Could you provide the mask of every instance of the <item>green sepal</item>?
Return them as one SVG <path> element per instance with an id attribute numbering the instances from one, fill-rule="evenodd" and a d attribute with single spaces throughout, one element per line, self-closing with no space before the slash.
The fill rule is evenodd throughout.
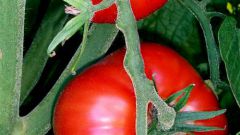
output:
<path id="1" fill-rule="evenodd" d="M 226 109 L 222 109 L 222 110 L 207 112 L 178 112 L 176 117 L 176 121 L 174 122 L 178 123 L 182 123 L 188 121 L 203 120 L 209 119 L 220 115 L 225 113 L 226 111 Z"/>
<path id="2" fill-rule="evenodd" d="M 186 124 L 180 123 L 182 124 L 177 124 L 173 127 L 177 130 L 173 130 L 176 132 L 204 132 L 218 130 L 225 130 L 222 128 L 214 127 L 202 126 L 198 125 Z"/>
<path id="3" fill-rule="evenodd" d="M 195 85 L 193 84 L 190 85 L 182 90 L 177 92 L 173 94 L 169 97 L 168 98 L 165 102 L 169 104 L 173 101 L 177 99 L 178 97 L 183 95 L 183 97 L 181 97 L 174 107 L 175 110 L 178 111 L 185 106 L 189 97 L 191 92 Z"/>

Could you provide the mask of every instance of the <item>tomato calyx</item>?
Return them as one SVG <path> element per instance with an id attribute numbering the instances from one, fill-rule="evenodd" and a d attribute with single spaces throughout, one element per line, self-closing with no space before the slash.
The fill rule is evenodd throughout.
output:
<path id="1" fill-rule="evenodd" d="M 165 131 L 160 130 L 159 126 L 161 126 L 158 122 L 158 120 L 156 116 L 157 113 L 153 113 L 155 112 L 157 111 L 153 105 L 151 112 L 152 111 L 153 112 L 151 123 L 149 125 L 148 130 L 148 134 L 151 135 L 156 133 L 166 135 L 178 133 L 181 134 L 185 133 L 188 134 L 192 132 L 203 132 L 219 130 L 226 130 L 223 128 L 216 127 L 210 126 L 206 126 L 196 125 L 195 126 L 194 121 L 199 120 L 205 120 L 213 118 L 223 114 L 226 112 L 226 109 L 223 109 L 215 111 L 194 112 L 180 112 L 180 111 L 186 104 L 189 98 L 191 92 L 195 85 L 196 84 L 192 84 L 187 87 L 169 96 L 165 101 L 168 104 L 174 108 L 177 113 L 173 127 L 169 130 Z M 154 83 L 154 78 L 153 81 Z"/>
<path id="2" fill-rule="evenodd" d="M 165 102 L 174 108 L 176 112 L 180 111 L 186 104 L 191 92 L 195 85 L 196 84 L 192 84 L 182 90 L 177 92 L 173 94 L 165 100 Z"/>

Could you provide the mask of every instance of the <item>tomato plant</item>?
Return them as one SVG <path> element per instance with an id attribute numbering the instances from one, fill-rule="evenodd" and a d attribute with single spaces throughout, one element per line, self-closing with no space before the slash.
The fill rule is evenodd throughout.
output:
<path id="1" fill-rule="evenodd" d="M 150 0 L 152 1 L 146 0 L 130 0 L 131 5 L 133 13 L 137 20 L 141 19 L 149 15 L 164 5 L 167 1 L 168 0 Z M 93 17 L 93 22 L 102 23 L 113 23 L 116 21 L 117 15 L 117 7 L 115 4 L 106 9 L 96 12 L 94 18 Z M 101 0 L 92 0 L 92 2 L 94 5 L 98 4 L 103 1 Z"/>
<path id="2" fill-rule="evenodd" d="M 86 134 L 91 131 L 97 134 L 127 134 L 146 135 L 183 133 L 208 134 L 240 134 L 240 86 L 240 33 L 239 29 L 240 15 L 240 5 L 239 0 L 52 0 L 48 1 L 36 0 L 0 0 L 0 84 L 0 135 L 16 135 L 20 134 L 29 135 L 52 135 L 53 120 L 55 121 L 54 130 L 58 135 L 61 130 L 68 131 L 72 134 L 77 134 L 77 129 L 81 129 L 81 133 Z M 162 43 L 172 48 L 188 60 L 188 62 L 169 48 L 151 43 L 143 43 L 141 50 L 139 41 Z M 98 63 L 96 61 L 117 49 L 126 43 L 126 49 L 119 50 Z M 56 100 L 71 77 L 75 78 L 66 88 L 55 108 Z M 204 79 L 212 89 L 204 84 Z M 76 72 L 82 73 L 75 77 Z M 194 70 L 188 63 L 194 66 Z"/>
<path id="3" fill-rule="evenodd" d="M 105 134 L 112 135 L 131 135 L 135 134 L 136 103 L 132 83 L 122 64 L 125 52 L 125 48 L 118 51 L 113 53 L 98 63 L 89 68 L 75 78 L 67 85 L 60 97 L 55 109 L 54 118 L 54 131 L 56 135 L 84 134 L 89 135 Z M 145 64 L 145 71 L 149 79 L 151 79 L 154 73 L 157 91 L 162 98 L 165 99 L 176 92 L 191 84 L 195 84 L 195 88 L 191 92 L 188 102 L 180 111 L 211 111 L 219 109 L 218 101 L 212 91 L 204 83 L 199 75 L 185 59 L 169 48 L 153 43 L 142 43 L 141 51 Z M 197 134 L 227 135 L 227 121 L 225 115 L 221 115 L 207 120 L 194 121 L 189 123 L 198 125 L 209 126 L 214 126 L 225 129 L 220 131 L 203 132 L 195 133 Z"/>

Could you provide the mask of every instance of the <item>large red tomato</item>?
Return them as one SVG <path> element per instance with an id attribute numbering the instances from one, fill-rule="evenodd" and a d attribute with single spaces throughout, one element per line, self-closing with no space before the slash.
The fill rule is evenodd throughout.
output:
<path id="1" fill-rule="evenodd" d="M 135 108 L 136 110 L 134 91 L 131 81 L 124 69 L 123 64 L 125 49 L 122 49 L 114 53 L 113 53 L 100 62 L 89 68 L 79 75 L 67 85 L 60 97 L 55 109 L 54 120 L 54 131 L 56 135 L 131 135 L 135 135 Z M 175 52 L 169 48 L 152 43 L 142 43 L 141 50 L 145 65 L 145 69 L 147 76 L 151 79 L 152 74 L 156 74 L 156 86 L 160 96 L 165 99 L 175 92 L 184 88 L 193 83 L 196 84 L 185 107 L 180 111 L 208 111 L 219 110 L 218 102 L 212 91 L 205 85 L 196 71 L 192 68 L 190 64 Z M 222 115 L 211 119 L 192 122 L 195 124 L 225 128 L 223 131 L 214 131 L 195 134 L 222 135 L 227 135 L 227 121 L 225 115 Z"/>
<path id="2" fill-rule="evenodd" d="M 155 11 L 164 5 L 167 1 L 168 0 L 130 0 L 132 9 L 135 16 L 137 20 L 141 19 L 147 16 Z M 96 12 L 93 19 L 93 22 L 98 23 L 114 23 L 117 17 L 117 8 L 115 4 L 110 7 L 101 11 Z M 93 5 L 99 4 L 103 0 L 92 0 Z"/>

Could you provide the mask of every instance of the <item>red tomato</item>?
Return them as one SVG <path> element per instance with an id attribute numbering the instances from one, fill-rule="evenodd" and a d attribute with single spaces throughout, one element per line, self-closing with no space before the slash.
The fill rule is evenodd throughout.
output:
<path id="1" fill-rule="evenodd" d="M 149 15 L 164 5 L 167 1 L 168 0 L 130 0 L 133 12 L 137 20 L 139 20 Z M 117 17 L 117 8 L 115 4 L 110 7 L 101 11 L 96 12 L 94 18 L 93 17 L 93 22 L 98 23 L 114 23 Z M 99 4 L 103 0 L 92 0 L 93 5 Z"/>
<path id="2" fill-rule="evenodd" d="M 100 62 L 89 68 L 79 75 L 67 85 L 60 97 L 55 109 L 54 120 L 54 131 L 56 135 L 125 135 L 135 135 L 135 108 L 136 110 L 134 91 L 131 81 L 124 69 L 123 65 L 123 61 L 125 50 L 122 49 L 114 53 L 113 53 Z M 169 48 L 152 43 L 142 43 L 141 50 L 145 65 L 145 69 L 147 76 L 151 79 L 153 72 L 156 76 L 156 86 L 160 96 L 165 99 L 172 94 L 184 88 L 193 83 L 196 84 L 185 107 L 180 111 L 208 111 L 219 110 L 218 101 L 213 93 L 203 82 L 198 74 L 186 60 L 185 60 L 175 52 Z M 227 135 L 227 121 L 225 115 L 222 115 L 211 119 L 193 122 L 191 123 L 208 126 L 216 126 L 226 129 L 222 131 L 214 131 L 194 134 L 223 135 Z"/>

